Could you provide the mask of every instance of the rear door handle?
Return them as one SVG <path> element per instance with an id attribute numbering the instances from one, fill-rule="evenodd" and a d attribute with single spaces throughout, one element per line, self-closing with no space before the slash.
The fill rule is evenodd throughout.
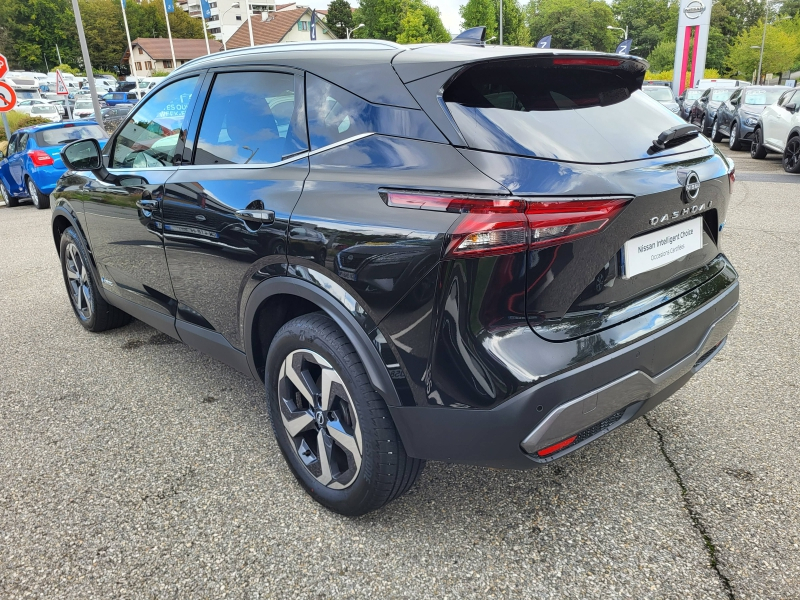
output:
<path id="1" fill-rule="evenodd" d="M 236 216 L 245 220 L 266 223 L 273 223 L 275 218 L 274 210 L 251 210 L 245 209 L 235 211 Z"/>

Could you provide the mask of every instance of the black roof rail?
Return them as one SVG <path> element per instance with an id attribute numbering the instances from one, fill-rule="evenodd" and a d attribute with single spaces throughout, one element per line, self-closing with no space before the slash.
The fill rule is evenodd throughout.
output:
<path id="1" fill-rule="evenodd" d="M 484 47 L 485 46 L 486 26 L 480 26 L 468 29 L 457 35 L 450 43 L 455 44 L 468 45 Z"/>

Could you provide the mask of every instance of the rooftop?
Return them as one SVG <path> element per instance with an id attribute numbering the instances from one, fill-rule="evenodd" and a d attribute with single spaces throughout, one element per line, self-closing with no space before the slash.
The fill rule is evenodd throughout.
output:
<path id="1" fill-rule="evenodd" d="M 176 60 L 189 60 L 207 55 L 206 43 L 204 39 L 187 39 L 173 38 L 173 44 Z M 168 38 L 137 38 L 132 42 L 132 46 L 140 46 L 149 55 L 154 59 L 159 60 L 172 60 L 172 55 Z M 211 53 L 219 52 L 223 47 L 222 43 L 209 37 L 208 43 Z M 123 56 L 123 60 L 127 60 L 129 56 L 127 49 Z"/>

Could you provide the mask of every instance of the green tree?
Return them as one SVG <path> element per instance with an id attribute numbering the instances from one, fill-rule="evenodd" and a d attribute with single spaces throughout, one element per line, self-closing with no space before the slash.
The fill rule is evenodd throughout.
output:
<path id="1" fill-rule="evenodd" d="M 525 13 L 517 0 L 503 0 L 503 44 L 515 46 L 530 46 L 530 31 L 525 19 Z M 499 24 L 500 0 L 495 0 L 495 8 Z"/>
<path id="2" fill-rule="evenodd" d="M 350 4 L 345 0 L 332 0 L 328 7 L 328 12 L 326 20 L 327 25 L 331 32 L 339 38 L 346 39 L 346 28 L 352 29 L 354 25 L 353 13 Z"/>
<path id="3" fill-rule="evenodd" d="M 451 38 L 443 24 L 438 10 L 420 0 L 411 0 L 406 3 L 405 13 L 400 24 L 400 33 L 397 38 L 397 43 L 406 44 L 440 42 L 448 42 Z"/>
<path id="4" fill-rule="evenodd" d="M 400 0 L 361 0 L 360 5 L 354 16 L 354 20 L 358 23 L 364 23 L 365 27 L 357 30 L 355 37 L 396 41 L 401 31 L 401 22 L 405 14 L 404 6 Z"/>
<path id="5" fill-rule="evenodd" d="M 650 70 L 655 73 L 659 73 L 665 71 L 673 69 L 676 50 L 676 41 L 663 40 L 647 55 L 647 59 L 650 64 Z"/>
<path id="6" fill-rule="evenodd" d="M 768 25 L 765 44 L 762 71 L 762 76 L 767 73 L 781 73 L 792 68 L 800 59 L 800 36 L 793 34 L 791 23 L 787 25 L 781 23 L 777 25 Z M 735 39 L 726 60 L 726 64 L 730 72 L 746 79 L 750 79 L 758 67 L 763 28 L 763 23 L 756 23 Z"/>
<path id="7" fill-rule="evenodd" d="M 467 29 L 480 26 L 486 26 L 486 39 L 488 40 L 498 35 L 498 19 L 495 0 L 469 0 L 466 4 L 460 7 L 459 11 L 462 18 L 462 29 Z"/>
<path id="8" fill-rule="evenodd" d="M 603 0 L 533 0 L 527 5 L 528 19 L 530 27 L 530 40 L 537 40 L 546 35 L 552 35 L 552 48 L 611 51 L 617 46 L 618 37 L 614 32 L 607 29 L 608 24 L 616 26 L 611 9 Z"/>
<path id="9" fill-rule="evenodd" d="M 612 4 L 612 10 L 616 20 L 615 26 L 623 28 L 628 27 L 630 37 L 633 41 L 633 46 L 638 48 L 634 53 L 640 56 L 649 56 L 664 37 L 664 26 L 672 19 L 669 0 L 615 0 Z"/>

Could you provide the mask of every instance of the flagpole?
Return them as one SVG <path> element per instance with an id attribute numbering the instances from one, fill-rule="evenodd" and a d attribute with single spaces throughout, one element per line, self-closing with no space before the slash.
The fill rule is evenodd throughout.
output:
<path id="1" fill-rule="evenodd" d="M 170 46 L 172 59 L 173 70 L 177 68 L 177 65 L 174 50 L 173 42 L 171 34 L 171 30 L 169 22 L 169 12 L 167 9 L 167 5 L 166 0 L 163 0 L 165 15 L 166 24 Z"/>
<path id="2" fill-rule="evenodd" d="M 135 60 L 133 52 L 126 14 L 126 4 L 125 0 L 122 0 L 121 4 L 122 8 L 124 24 L 129 51 L 130 59 L 130 65 L 131 71 L 134 77 L 135 87 L 137 99 L 141 100 L 138 78 L 135 67 Z"/>
<path id="3" fill-rule="evenodd" d="M 249 32 L 250 46 L 253 47 L 254 45 L 254 40 L 252 26 L 251 22 L 250 9 L 249 0 L 244 0 L 245 8 L 247 15 L 247 20 Z"/>

